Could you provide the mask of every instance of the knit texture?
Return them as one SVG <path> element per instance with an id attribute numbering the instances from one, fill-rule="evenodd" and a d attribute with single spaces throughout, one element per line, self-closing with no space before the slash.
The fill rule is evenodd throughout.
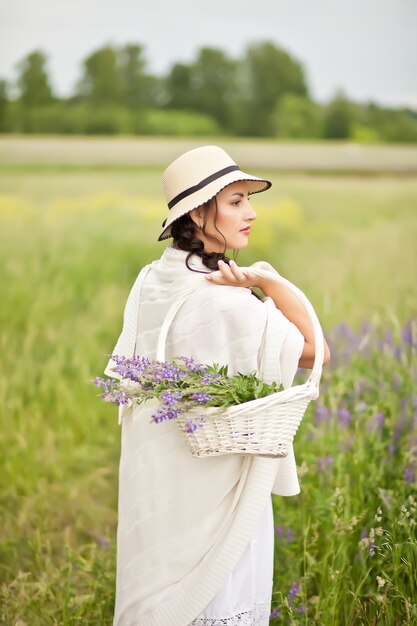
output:
<path id="1" fill-rule="evenodd" d="M 138 407 L 123 406 L 118 410 L 122 428 L 122 440 L 119 474 L 119 517 L 117 535 L 117 572 L 114 626 L 187 626 L 209 603 L 217 593 L 242 554 L 271 494 L 294 495 L 300 492 L 292 446 L 287 458 L 266 458 L 250 455 L 225 455 L 220 457 L 196 458 L 191 455 L 184 435 L 173 421 L 155 425 L 149 420 L 156 404 L 147 403 Z M 192 356 L 199 362 L 228 364 L 230 375 L 255 371 L 267 382 L 278 381 L 286 388 L 292 384 L 304 344 L 302 333 L 276 308 L 271 298 L 260 301 L 246 288 L 211 284 L 203 275 L 191 271 L 184 265 L 187 253 L 169 246 L 158 260 L 143 268 L 131 290 L 125 306 L 122 331 L 113 353 L 131 357 L 134 353 L 154 359 L 159 330 L 169 307 L 183 290 L 195 283 L 195 290 L 181 307 L 171 325 L 166 342 L 166 360 L 182 355 Z M 208 272 L 199 257 L 192 257 L 192 268 Z M 104 372 L 113 377 L 111 359 Z"/>

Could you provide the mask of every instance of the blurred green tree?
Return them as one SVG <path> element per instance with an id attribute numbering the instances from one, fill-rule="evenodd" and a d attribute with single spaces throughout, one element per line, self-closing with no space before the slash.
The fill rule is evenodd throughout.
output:
<path id="1" fill-rule="evenodd" d="M 240 117 L 240 123 L 244 126 L 235 130 L 251 135 L 266 136 L 273 134 L 274 123 L 272 117 L 273 112 L 279 100 L 286 94 L 290 93 L 304 97 L 308 97 L 308 91 L 302 65 L 287 52 L 273 43 L 268 41 L 249 45 L 241 62 L 239 73 L 239 82 L 241 90 L 241 106 L 246 115 Z"/>
<path id="2" fill-rule="evenodd" d="M 198 111 L 211 116 L 222 126 L 226 128 L 230 126 L 232 121 L 232 110 L 231 105 L 237 94 L 236 73 L 236 62 L 232 60 L 221 50 L 205 47 L 200 49 L 195 63 L 190 66 L 190 86 L 192 93 L 193 104 Z"/>
<path id="3" fill-rule="evenodd" d="M 0 132 L 4 132 L 8 130 L 7 118 L 8 104 L 8 84 L 6 80 L 0 79 Z"/>
<path id="4" fill-rule="evenodd" d="M 152 105 L 154 98 L 153 89 L 157 81 L 156 77 L 149 75 L 146 69 L 147 63 L 144 54 L 144 50 L 143 46 L 136 44 L 128 44 L 121 49 L 119 54 L 124 93 L 123 96 L 123 101 L 128 108 L 136 110 Z"/>
<path id="5" fill-rule="evenodd" d="M 194 105 L 194 97 L 191 85 L 191 75 L 192 73 L 191 66 L 183 63 L 175 63 L 171 68 L 165 78 L 165 86 L 167 94 L 167 100 L 166 107 L 171 109 L 191 109 Z"/>
<path id="6" fill-rule="evenodd" d="M 18 100 L 26 107 L 30 107 L 41 106 L 49 103 L 54 99 L 48 76 L 46 67 L 47 61 L 46 55 L 40 50 L 35 50 L 28 55 L 15 65 L 18 72 L 17 85 L 20 93 Z"/>
<path id="7" fill-rule="evenodd" d="M 286 93 L 278 101 L 272 113 L 271 120 L 274 136 L 280 137 L 301 138 L 319 138 L 322 133 L 322 125 L 320 108 L 315 102 L 308 98 L 290 93 Z"/>
<path id="8" fill-rule="evenodd" d="M 327 139 L 346 139 L 352 136 L 353 111 L 350 103 L 343 90 L 339 89 L 331 102 L 325 109 L 323 135 Z"/>
<path id="9" fill-rule="evenodd" d="M 95 51 L 83 61 L 83 74 L 76 87 L 77 100 L 85 101 L 95 105 L 100 105 L 119 104 L 123 102 L 125 94 L 123 77 L 118 59 L 117 50 L 113 47 L 108 45 Z"/>

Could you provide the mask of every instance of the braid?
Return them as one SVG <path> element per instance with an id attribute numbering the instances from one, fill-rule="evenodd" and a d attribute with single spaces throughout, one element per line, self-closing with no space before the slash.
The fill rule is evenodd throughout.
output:
<path id="1" fill-rule="evenodd" d="M 188 262 L 191 256 L 194 254 L 200 257 L 203 263 L 209 270 L 214 271 L 218 270 L 218 261 L 222 260 L 229 265 L 230 259 L 225 255 L 226 245 L 226 240 L 223 234 L 217 229 L 216 222 L 217 213 L 218 209 L 217 204 L 217 200 L 215 197 L 215 210 L 214 225 L 224 240 L 225 247 L 223 252 L 209 252 L 205 250 L 203 241 L 196 236 L 196 226 L 189 213 L 184 214 L 173 222 L 171 226 L 171 233 L 176 247 L 188 252 L 185 262 L 188 269 L 195 272 L 204 273 L 209 273 L 201 270 L 197 270 L 189 266 Z M 210 200 L 203 205 L 206 217 L 209 209 Z M 204 222 L 202 229 L 205 235 L 209 236 L 205 231 L 205 226 L 206 222 Z M 259 299 L 261 298 L 251 289 L 252 294 Z M 234 250 L 234 259 L 236 255 Z"/>
<path id="2" fill-rule="evenodd" d="M 203 263 L 208 269 L 213 271 L 218 270 L 218 260 L 222 260 L 229 264 L 230 259 L 220 252 L 209 252 L 205 250 L 203 241 L 195 236 L 195 231 L 196 227 L 193 221 L 189 215 L 185 214 L 176 220 L 171 227 L 171 233 L 177 247 L 181 249 L 189 252 L 185 261 L 188 268 L 193 271 L 202 273 L 201 271 L 190 267 L 188 263 L 190 257 L 194 254 L 200 257 Z"/>

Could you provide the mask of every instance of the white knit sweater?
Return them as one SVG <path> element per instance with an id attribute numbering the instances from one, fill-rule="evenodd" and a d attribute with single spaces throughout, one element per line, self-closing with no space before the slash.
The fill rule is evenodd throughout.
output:
<path id="1" fill-rule="evenodd" d="M 192 458 L 185 438 L 174 422 L 151 423 L 149 418 L 156 406 L 148 403 L 139 407 L 119 407 L 119 422 L 123 425 L 119 478 L 119 516 L 117 536 L 117 575 L 114 626 L 186 626 L 204 609 L 218 591 L 243 552 L 271 493 L 290 496 L 300 492 L 292 445 L 288 457 L 277 459 L 245 455 L 229 455 L 207 458 Z M 180 292 L 194 285 L 187 301 L 181 306 L 168 332 L 165 358 L 170 359 L 179 355 L 193 356 L 198 362 L 227 364 L 230 375 L 255 371 L 267 382 L 282 382 L 284 389 L 292 384 L 304 344 L 304 338 L 298 328 L 279 311 L 270 297 L 260 301 L 246 288 L 211 284 L 202 274 L 191 271 L 184 265 L 187 253 L 169 245 L 158 260 L 143 268 L 133 286 L 126 303 L 122 331 L 113 353 L 126 356 L 137 354 L 155 359 L 158 334 L 167 310 Z M 208 271 L 198 256 L 188 262 L 193 268 Z M 105 370 L 106 375 L 118 377 L 110 368 L 114 363 L 111 358 Z"/>

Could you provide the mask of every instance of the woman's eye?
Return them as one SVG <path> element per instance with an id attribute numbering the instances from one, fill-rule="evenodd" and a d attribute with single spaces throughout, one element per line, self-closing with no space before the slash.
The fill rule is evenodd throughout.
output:
<path id="1" fill-rule="evenodd" d="M 235 201 L 231 204 L 236 205 L 238 204 L 242 201 L 239 200 L 237 201 Z"/>

